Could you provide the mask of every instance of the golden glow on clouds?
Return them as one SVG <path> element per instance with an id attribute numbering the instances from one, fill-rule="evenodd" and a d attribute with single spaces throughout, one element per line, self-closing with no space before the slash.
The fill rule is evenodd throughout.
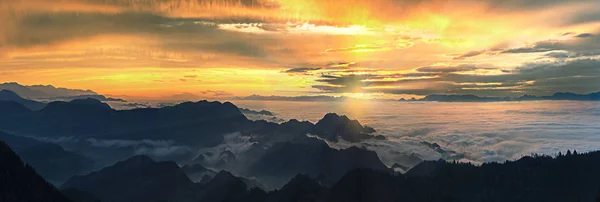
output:
<path id="1" fill-rule="evenodd" d="M 0 19 L 6 26 L 0 33 L 0 81 L 15 81 L 27 84 L 50 84 L 74 88 L 87 88 L 107 94 L 158 97 L 187 92 L 198 93 L 207 90 L 218 90 L 241 96 L 250 94 L 299 95 L 329 93 L 312 87 L 321 83 L 317 81 L 323 76 L 379 75 L 363 79 L 362 82 L 402 83 L 390 85 L 362 86 L 366 89 L 421 89 L 442 84 L 435 80 L 439 75 L 407 75 L 424 66 L 442 66 L 447 68 L 467 64 L 495 67 L 452 72 L 457 75 L 502 75 L 523 64 L 550 60 L 541 52 L 518 54 L 501 54 L 501 50 L 531 46 L 540 41 L 551 40 L 566 42 L 573 40 L 573 36 L 562 33 L 595 33 L 599 22 L 567 23 L 571 17 L 583 12 L 594 12 L 600 3 L 592 1 L 541 6 L 537 9 L 521 9 L 517 7 L 503 7 L 488 1 L 461 1 L 335 0 L 204 0 L 142 1 L 120 0 L 0 0 Z M 361 98 L 390 97 L 389 93 L 363 92 L 358 88 L 349 94 L 337 93 L 330 94 Z M 457 85 L 470 85 L 462 89 L 505 88 L 496 86 L 497 82 L 465 82 Z M 75 22 L 60 18 L 34 18 L 41 14 L 57 15 L 63 13 L 77 13 Z M 287 67 L 300 64 L 316 70 L 299 73 L 283 73 Z M 128 21 L 120 21 L 125 13 Z M 400 74 L 407 74 L 401 77 L 393 77 Z"/>

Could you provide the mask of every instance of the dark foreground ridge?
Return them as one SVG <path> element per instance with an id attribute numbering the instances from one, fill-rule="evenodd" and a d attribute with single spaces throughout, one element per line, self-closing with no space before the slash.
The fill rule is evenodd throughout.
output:
<path id="1" fill-rule="evenodd" d="M 396 201 L 423 202 L 446 201 L 495 201 L 500 202 L 523 201 L 535 202 L 586 201 L 592 202 L 596 200 L 600 189 L 600 172 L 600 152 L 594 152 L 580 155 L 568 153 L 568 155 L 555 158 L 545 156 L 525 157 L 517 161 L 502 163 L 491 163 L 480 166 L 458 163 L 450 163 L 443 161 L 429 161 L 422 163 L 403 175 L 393 175 L 384 172 L 369 170 L 356 170 L 349 173 L 330 189 L 329 196 L 319 196 L 327 201 L 347 201 L 351 202 L 374 201 Z"/>
<path id="2" fill-rule="evenodd" d="M 266 192 L 258 188 L 250 188 L 243 178 L 237 177 L 226 171 L 221 171 L 212 179 L 205 183 L 193 183 L 187 179 L 179 167 L 172 162 L 156 162 L 146 156 L 137 156 L 87 176 L 75 177 L 64 185 L 71 192 L 78 189 L 85 193 L 90 193 L 103 201 L 195 201 L 218 202 L 226 201 L 235 202 L 284 202 L 307 201 L 330 202 L 392 202 L 401 201 L 411 202 L 468 201 L 515 202 L 520 201 L 535 202 L 596 201 L 600 190 L 600 152 L 593 152 L 584 154 L 568 153 L 555 158 L 544 156 L 524 157 L 520 160 L 501 163 L 491 163 L 478 166 L 462 163 L 454 163 L 442 161 L 427 161 L 420 164 L 405 174 L 400 174 L 387 170 L 361 169 L 351 170 L 332 186 L 325 186 L 316 179 L 299 173 L 280 189 Z"/>
<path id="3" fill-rule="evenodd" d="M 70 201 L 39 175 L 29 166 L 23 163 L 17 154 L 4 142 L 0 140 L 0 201 L 5 202 L 68 202 Z"/>

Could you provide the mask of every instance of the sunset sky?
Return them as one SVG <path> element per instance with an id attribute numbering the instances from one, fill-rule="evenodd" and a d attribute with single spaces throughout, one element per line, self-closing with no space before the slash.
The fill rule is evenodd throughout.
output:
<path id="1" fill-rule="evenodd" d="M 458 0 L 454 1 L 430 0 L 0 0 L 0 82 L 17 82 L 28 85 L 47 84 L 63 87 L 93 90 L 101 94 L 146 97 L 163 97 L 175 95 L 195 95 L 208 98 L 216 98 L 256 94 L 285 96 L 322 95 L 381 98 L 419 97 L 430 94 L 473 94 L 481 96 L 519 96 L 524 94 L 545 95 L 560 92 L 588 93 L 600 91 L 600 1 L 596 0 Z"/>

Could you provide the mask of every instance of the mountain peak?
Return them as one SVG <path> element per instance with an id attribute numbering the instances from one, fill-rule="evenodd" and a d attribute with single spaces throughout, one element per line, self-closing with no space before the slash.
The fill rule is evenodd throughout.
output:
<path id="1" fill-rule="evenodd" d="M 238 108 L 233 103 L 227 102 L 222 103 L 217 101 L 210 102 L 205 100 L 197 102 L 186 102 L 170 107 L 162 108 L 162 109 L 171 113 L 174 113 L 181 117 L 198 118 L 204 118 L 208 117 L 215 118 L 224 118 L 247 119 Z"/>
<path id="2" fill-rule="evenodd" d="M 44 103 L 39 102 L 25 99 L 20 96 L 15 92 L 10 90 L 5 89 L 1 89 L 3 90 L 0 90 L 0 101 L 12 101 L 17 102 L 21 104 L 31 110 L 37 110 L 41 109 L 47 105 Z"/>
<path id="3" fill-rule="evenodd" d="M 315 125 L 311 133 L 326 139 L 330 141 L 338 141 L 338 138 L 351 142 L 359 142 L 365 139 L 370 139 L 375 137 L 369 134 L 376 132 L 373 128 L 363 126 L 356 120 L 350 120 L 347 116 L 343 115 L 339 115 L 335 113 L 328 113 L 320 120 Z"/>
<path id="4" fill-rule="evenodd" d="M 63 113 L 78 112 L 76 113 L 88 112 L 92 111 L 95 112 L 99 110 L 104 111 L 108 111 L 113 109 L 109 105 L 98 100 L 91 98 L 84 99 L 76 99 L 69 102 L 58 101 L 49 103 L 42 111 L 53 111 Z"/>
<path id="5" fill-rule="evenodd" d="M 96 99 L 90 98 L 86 98 L 84 99 L 76 99 L 69 102 L 69 103 L 74 104 L 84 105 L 91 106 L 95 106 L 106 109 L 111 109 L 111 107 L 107 104 L 100 101 Z"/>
<path id="6" fill-rule="evenodd" d="M 282 189 L 282 190 L 287 189 L 294 188 L 292 189 L 297 189 L 300 187 L 320 187 L 319 183 L 318 183 L 312 179 L 308 176 L 303 174 L 298 174 L 287 183 Z"/>
<path id="7" fill-rule="evenodd" d="M 99 197 L 101 201 L 127 202 L 132 201 L 182 201 L 181 197 L 193 191 L 194 185 L 176 163 L 172 161 L 160 162 L 156 162 L 147 156 L 139 155 L 86 175 L 73 177 L 62 185 L 62 189 L 75 188 L 87 192 Z"/>
<path id="8" fill-rule="evenodd" d="M 12 91 L 4 89 L 5 90 L 0 90 L 0 100 L 9 100 L 13 101 L 22 100 L 23 98 L 18 95 L 18 94 Z"/>
<path id="9" fill-rule="evenodd" d="M 227 171 L 223 170 L 219 172 L 213 178 L 210 183 L 214 183 L 221 184 L 229 182 L 234 181 L 238 178 L 233 175 L 233 174 Z"/>
<path id="10" fill-rule="evenodd" d="M 137 155 L 125 160 L 120 162 L 122 164 L 133 165 L 137 165 L 141 167 L 145 165 L 147 165 L 157 163 L 156 161 L 155 161 L 150 157 L 146 155 Z"/>

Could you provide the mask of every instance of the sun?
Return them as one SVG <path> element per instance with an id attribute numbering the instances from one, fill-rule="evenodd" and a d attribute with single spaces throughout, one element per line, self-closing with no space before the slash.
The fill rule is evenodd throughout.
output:
<path id="1" fill-rule="evenodd" d="M 369 97 L 364 93 L 350 93 L 346 95 L 344 95 L 351 98 L 360 99 L 366 99 Z"/>

